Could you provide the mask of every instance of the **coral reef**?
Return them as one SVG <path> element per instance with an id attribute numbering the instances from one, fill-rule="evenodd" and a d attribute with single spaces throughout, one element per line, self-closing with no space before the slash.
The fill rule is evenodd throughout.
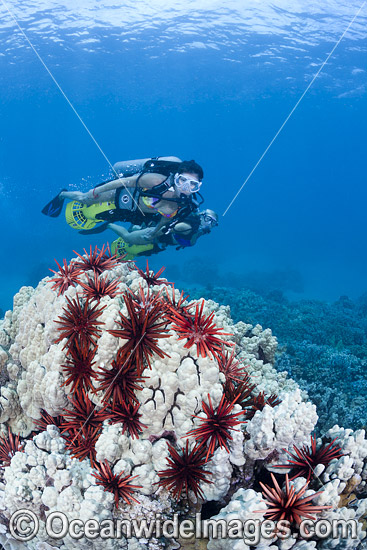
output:
<path id="1" fill-rule="evenodd" d="M 244 321 L 256 327 L 258 325 L 271 328 L 279 342 L 275 366 L 279 372 L 287 371 L 308 394 L 317 407 L 319 418 L 318 428 L 321 433 L 337 424 L 356 429 L 367 426 L 367 411 L 365 404 L 367 397 L 367 385 L 365 373 L 367 366 L 367 332 L 366 297 L 362 296 L 359 300 L 353 301 L 344 296 L 332 304 L 315 300 L 289 301 L 278 291 L 261 294 L 243 288 L 235 290 L 227 287 L 214 287 L 210 291 L 190 289 L 190 296 L 195 297 L 203 296 L 230 306 L 231 315 L 235 321 Z"/>
<path id="2" fill-rule="evenodd" d="M 367 506 L 367 441 L 364 430 L 355 431 L 334 425 L 321 439 L 313 435 L 318 419 L 316 408 L 296 382 L 275 368 L 278 342 L 270 329 L 240 321 L 234 324 L 228 307 L 202 298 L 192 302 L 157 273 L 135 269 L 134 264 L 116 260 L 105 247 L 92 249 L 59 266 L 59 273 L 41 280 L 36 288 L 23 287 L 14 298 L 14 307 L 0 323 L 1 426 L 0 453 L 0 543 L 9 548 L 80 550 L 164 550 L 185 546 L 182 536 L 173 538 L 166 533 L 123 533 L 117 538 L 88 537 L 84 532 L 77 541 L 68 533 L 57 539 L 50 537 L 45 525 L 53 512 L 63 513 L 70 522 L 137 520 L 172 519 L 176 513 L 181 521 L 192 519 L 200 512 L 227 525 L 234 517 L 241 521 L 286 517 L 290 520 L 293 536 L 284 542 L 276 528 L 269 537 L 247 544 L 240 538 L 216 538 L 209 532 L 208 549 L 298 550 L 363 547 Z M 356 520 L 357 538 L 324 539 L 316 534 L 304 541 L 299 532 L 299 520 L 310 515 L 322 518 Z M 24 544 L 14 539 L 10 527 L 11 516 L 21 508 L 33 512 L 40 522 L 37 535 Z M 312 462 L 312 476 L 303 464 Z M 77 269 L 77 277 L 68 277 L 73 269 Z"/>

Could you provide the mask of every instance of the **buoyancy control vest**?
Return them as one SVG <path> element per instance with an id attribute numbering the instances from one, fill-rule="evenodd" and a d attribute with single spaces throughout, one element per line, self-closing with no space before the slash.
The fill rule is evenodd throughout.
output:
<path id="1" fill-rule="evenodd" d="M 203 197 L 198 193 L 188 196 L 183 194 L 179 197 L 171 198 L 163 198 L 163 194 L 167 192 L 174 184 L 174 175 L 181 163 L 172 161 L 159 160 L 159 158 L 153 158 L 145 162 L 138 176 L 136 183 L 136 187 L 132 188 L 121 187 L 116 190 L 115 201 L 116 208 L 111 214 L 114 221 L 129 221 L 133 223 L 140 223 L 147 218 L 151 220 L 161 217 L 156 213 L 142 213 L 138 205 L 140 197 L 151 197 L 177 203 L 179 207 L 178 211 L 175 217 L 177 221 L 182 220 L 196 210 L 203 201 Z M 139 187 L 138 184 L 142 176 L 148 173 L 155 173 L 166 176 L 164 181 L 148 190 Z M 120 172 L 122 178 L 131 175 L 130 170 L 127 174 Z M 105 219 L 101 212 L 100 219 Z"/>
<path id="2" fill-rule="evenodd" d="M 187 216 L 183 219 L 175 219 L 166 227 L 166 231 L 161 236 L 159 239 L 159 242 L 166 245 L 178 245 L 177 249 L 178 248 L 188 247 L 194 244 L 192 241 L 195 236 L 199 236 L 208 232 L 210 232 L 204 229 L 200 229 L 200 218 L 196 215 L 192 214 L 189 216 Z M 180 223 L 186 223 L 191 226 L 191 229 L 183 233 L 175 231 L 175 227 Z"/>
<path id="3" fill-rule="evenodd" d="M 166 176 L 164 181 L 149 190 L 145 190 L 137 185 L 132 188 L 121 187 L 116 190 L 113 201 L 97 203 L 88 206 L 75 200 L 68 204 L 65 213 L 67 223 L 75 229 L 86 231 L 94 231 L 96 226 L 104 222 L 129 222 L 136 224 L 151 222 L 156 223 L 161 219 L 161 215 L 155 211 L 143 213 L 139 207 L 139 198 L 144 196 L 162 199 L 162 195 L 173 185 L 174 176 L 180 163 L 171 161 L 165 161 L 156 158 L 146 161 L 124 161 L 114 164 L 115 173 L 120 177 L 128 177 L 138 173 L 137 183 L 145 173 L 156 173 Z M 181 221 L 197 209 L 203 201 L 202 195 L 198 194 L 188 196 L 184 195 L 178 198 L 164 198 L 164 200 L 176 202 L 179 208 L 173 220 Z M 96 186 L 97 187 L 104 185 L 106 181 Z M 115 177 L 108 181 L 115 181 Z"/>

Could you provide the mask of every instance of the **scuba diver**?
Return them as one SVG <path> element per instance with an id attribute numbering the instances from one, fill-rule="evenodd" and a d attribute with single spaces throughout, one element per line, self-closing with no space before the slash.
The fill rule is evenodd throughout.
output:
<path id="1" fill-rule="evenodd" d="M 132 226 L 129 230 L 119 225 L 112 223 L 108 223 L 108 228 L 112 229 L 120 237 L 111 243 L 111 248 L 112 253 L 118 256 L 124 255 L 126 260 L 131 260 L 138 256 L 149 256 L 163 251 L 169 246 L 176 246 L 177 249 L 194 246 L 200 236 L 210 233 L 213 227 L 218 226 L 218 215 L 213 210 L 207 209 L 202 211 L 193 212 L 183 220 L 173 220 L 167 225 L 157 230 L 155 226 L 144 228 L 140 226 Z"/>
<path id="2" fill-rule="evenodd" d="M 85 193 L 77 191 L 62 190 L 42 211 L 46 215 L 56 217 L 61 213 L 63 205 L 65 199 L 71 199 L 67 206 L 65 215 L 68 224 L 84 234 L 93 233 L 98 233 L 106 229 L 108 224 L 118 221 L 140 224 L 144 222 L 156 221 L 155 234 L 162 227 L 168 225 L 171 219 L 182 220 L 196 210 L 203 200 L 199 192 L 203 177 L 203 169 L 194 161 L 182 161 L 177 157 L 156 157 L 156 158 L 117 162 L 114 166 L 114 170 L 118 177 L 98 185 L 94 188 Z"/>

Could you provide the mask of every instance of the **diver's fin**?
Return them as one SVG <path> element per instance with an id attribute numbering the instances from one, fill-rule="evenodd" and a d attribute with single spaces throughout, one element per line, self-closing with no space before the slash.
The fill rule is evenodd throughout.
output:
<path id="1" fill-rule="evenodd" d="M 45 215 L 46 215 L 50 217 L 58 217 L 60 214 L 62 210 L 64 202 L 65 199 L 60 197 L 61 192 L 66 191 L 68 190 L 66 189 L 62 189 L 57 196 L 52 199 L 42 210 L 41 212 Z"/>
<path id="2" fill-rule="evenodd" d="M 84 235 L 93 234 L 97 234 L 102 232 L 107 229 L 107 227 L 110 222 L 102 222 L 104 223 L 99 223 L 94 227 L 88 230 L 82 230 L 78 231 L 78 233 Z"/>

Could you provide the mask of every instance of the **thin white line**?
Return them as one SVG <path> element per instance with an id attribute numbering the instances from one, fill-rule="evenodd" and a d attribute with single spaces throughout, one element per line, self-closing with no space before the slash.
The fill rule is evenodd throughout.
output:
<path id="1" fill-rule="evenodd" d="M 366 1 L 365 0 L 335 45 L 315 75 L 297 102 L 273 138 L 249 174 L 244 182 L 241 186 L 236 194 L 231 201 L 222 215 L 225 216 L 228 211 L 231 207 L 244 187 L 251 177 L 283 129 L 286 124 L 293 114 L 308 91 L 338 46 L 343 38 L 350 28 L 358 16 L 365 5 Z"/>
<path id="2" fill-rule="evenodd" d="M 119 179 L 119 174 L 115 170 L 112 164 L 91 132 L 83 120 L 74 106 L 71 102 L 62 88 L 32 43 L 19 23 L 15 16 L 10 10 L 8 6 L 4 0 L 0 0 L 6 9 L 21 33 L 39 60 L 69 105 L 100 152 L 112 170 L 115 176 Z M 127 187 L 124 185 L 127 192 L 142 214 L 145 215 L 142 211 Z"/>

